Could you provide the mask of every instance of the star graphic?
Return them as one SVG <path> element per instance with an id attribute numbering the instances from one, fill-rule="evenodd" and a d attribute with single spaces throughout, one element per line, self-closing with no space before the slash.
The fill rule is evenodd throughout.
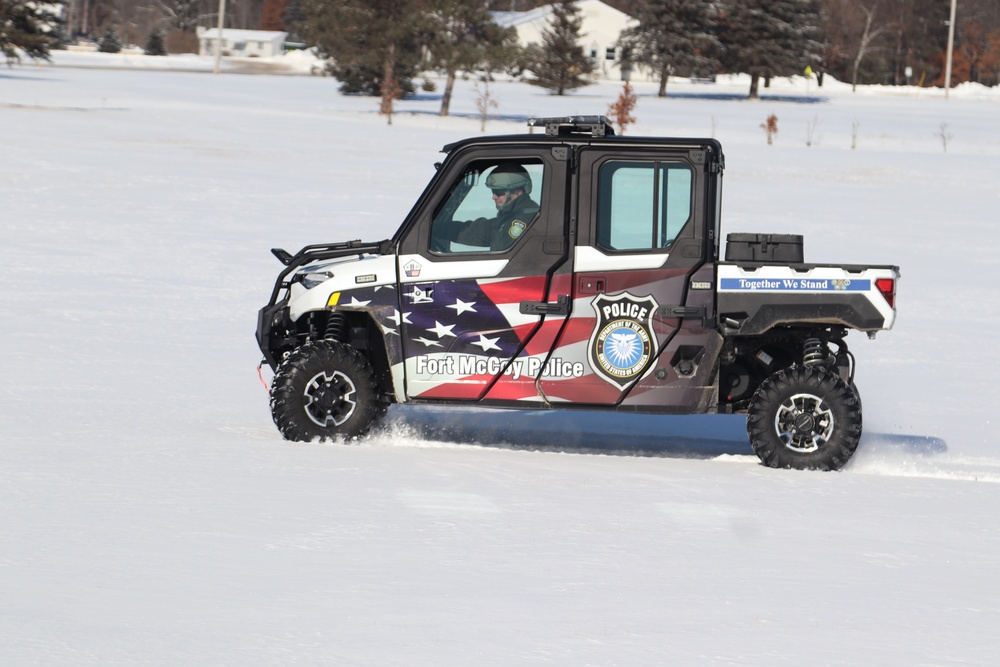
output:
<path id="1" fill-rule="evenodd" d="M 352 296 L 351 302 L 342 305 L 349 307 L 360 307 L 367 306 L 370 302 L 370 300 L 363 301 L 359 301 L 355 296 Z"/>
<path id="2" fill-rule="evenodd" d="M 456 325 L 452 325 L 446 326 L 435 320 L 435 327 L 426 329 L 429 331 L 437 335 L 439 339 L 448 336 L 455 337 L 456 335 L 452 331 Z"/>
<path id="3" fill-rule="evenodd" d="M 428 347 L 441 347 L 440 342 L 426 339 L 422 337 L 414 338 L 414 341 L 419 342 Z"/>
<path id="4" fill-rule="evenodd" d="M 465 302 L 460 299 L 456 299 L 456 303 L 452 305 L 446 306 L 456 310 L 456 315 L 460 315 L 464 312 L 477 312 L 474 307 L 476 302 Z"/>
<path id="5" fill-rule="evenodd" d="M 386 317 L 387 320 L 392 322 L 398 326 L 402 323 L 413 324 L 408 320 L 409 313 L 402 313 L 402 318 L 400 315 L 400 311 L 396 310 L 393 310 L 393 314 Z"/>
<path id="6" fill-rule="evenodd" d="M 473 345 L 481 347 L 484 352 L 494 349 L 498 351 L 502 349 L 495 343 L 499 340 L 499 337 L 493 338 L 488 338 L 481 334 L 480 335 L 480 340 L 471 344 Z"/>

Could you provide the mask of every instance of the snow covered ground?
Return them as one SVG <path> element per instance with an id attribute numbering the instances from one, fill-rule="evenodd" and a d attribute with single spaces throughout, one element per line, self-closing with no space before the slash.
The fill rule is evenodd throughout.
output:
<path id="1" fill-rule="evenodd" d="M 841 474 L 772 471 L 756 464 L 739 417 L 654 417 L 392 409 L 385 429 L 358 446 L 286 443 L 274 429 L 256 370 L 255 319 L 280 266 L 267 250 L 324 241 L 389 237 L 431 175 L 442 144 L 479 132 L 473 82 L 459 82 L 451 118 L 438 118 L 439 91 L 400 102 L 390 127 L 371 98 L 343 97 L 333 79 L 303 76 L 214 76 L 177 60 L 174 67 L 80 68 L 84 54 L 56 54 L 55 64 L 0 69 L 0 369 L 0 663 L 7 665 L 623 665 L 995 665 L 1000 647 L 1000 468 L 992 394 L 1000 372 L 997 225 L 1000 94 L 975 86 L 935 91 L 779 81 L 750 103 L 741 77 L 706 86 L 672 82 L 665 100 L 643 83 L 632 134 L 715 135 L 727 149 L 724 231 L 803 233 L 807 261 L 900 264 L 898 325 L 874 341 L 852 334 L 867 427 L 858 455 Z M 490 133 L 519 132 L 528 116 L 605 112 L 621 88 L 606 82 L 561 98 L 505 80 L 489 87 L 499 104 Z M 767 146 L 761 124 L 772 112 L 779 118 L 775 145 Z"/>

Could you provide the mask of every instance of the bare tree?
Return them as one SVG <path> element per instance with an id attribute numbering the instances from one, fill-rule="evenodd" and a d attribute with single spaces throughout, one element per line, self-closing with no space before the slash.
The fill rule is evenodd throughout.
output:
<path id="1" fill-rule="evenodd" d="M 477 83 L 475 87 L 475 104 L 480 114 L 481 126 L 481 132 L 485 132 L 487 122 L 490 116 L 490 112 L 498 108 L 498 102 L 491 94 L 489 88 L 489 78 L 485 76 L 482 79 L 484 86 L 481 90 Z"/>
<path id="2" fill-rule="evenodd" d="M 766 133 L 768 145 L 772 145 L 774 136 L 778 133 L 778 117 L 774 114 L 770 114 L 760 126 Z"/>
<path id="3" fill-rule="evenodd" d="M 623 86 L 623 89 L 618 98 L 609 108 L 607 115 L 610 120 L 618 125 L 620 135 L 624 135 L 629 125 L 635 123 L 636 119 L 632 114 L 637 103 L 637 96 L 630 85 L 630 81 L 626 80 Z"/>
<path id="4" fill-rule="evenodd" d="M 811 147 L 815 141 L 816 133 L 819 123 L 819 116 L 817 115 L 812 122 L 807 121 L 806 126 L 806 146 Z"/>
<path id="5" fill-rule="evenodd" d="M 948 142 L 952 139 L 953 135 L 949 132 L 948 128 L 948 124 L 946 122 L 942 122 L 939 127 L 937 135 L 942 141 L 943 151 L 946 153 L 948 149 Z"/>
<path id="6" fill-rule="evenodd" d="M 882 26 L 873 27 L 873 21 L 878 5 L 877 0 L 870 8 L 860 4 L 860 9 L 864 13 L 865 19 L 864 27 L 853 62 L 852 73 L 852 92 L 856 91 L 858 76 L 858 69 L 863 59 L 873 48 L 874 41 L 884 32 L 885 28 Z"/>

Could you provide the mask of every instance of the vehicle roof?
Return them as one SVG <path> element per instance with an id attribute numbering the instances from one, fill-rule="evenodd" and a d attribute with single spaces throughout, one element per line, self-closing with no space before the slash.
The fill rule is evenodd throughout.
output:
<path id="1" fill-rule="evenodd" d="M 619 147 L 623 146 L 663 148 L 708 148 L 722 159 L 721 145 L 717 140 L 708 138 L 696 138 L 636 136 L 627 137 L 615 135 L 612 125 L 605 116 L 591 115 L 577 115 L 560 117 L 532 118 L 526 121 L 532 132 L 525 134 L 472 137 L 445 145 L 442 152 L 448 153 L 471 146 L 550 145 L 577 145 Z M 541 133 L 534 134 L 535 127 L 541 128 Z"/>
<path id="2" fill-rule="evenodd" d="M 527 146 L 552 145 L 620 146 L 667 148 L 674 147 L 681 148 L 690 147 L 694 148 L 711 147 L 714 153 L 722 155 L 721 142 L 712 138 L 639 136 L 619 136 L 615 135 L 595 136 L 574 133 L 554 135 L 538 134 L 524 134 L 498 135 L 483 137 L 472 137 L 447 144 L 442 148 L 442 152 L 449 153 L 471 146 L 507 146 L 519 144 Z"/>

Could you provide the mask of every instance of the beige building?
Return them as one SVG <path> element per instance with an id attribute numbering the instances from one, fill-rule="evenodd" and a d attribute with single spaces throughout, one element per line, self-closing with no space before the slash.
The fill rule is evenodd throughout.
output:
<path id="1" fill-rule="evenodd" d="M 228 29 L 223 29 L 222 34 L 222 55 L 229 57 L 245 58 L 278 56 L 284 54 L 284 46 L 287 36 L 287 32 Z M 197 35 L 199 43 L 199 54 L 205 56 L 216 56 L 216 47 L 219 32 L 217 28 L 206 28 L 198 26 Z"/>
<path id="2" fill-rule="evenodd" d="M 622 80 L 621 72 L 617 62 L 618 55 L 616 43 L 621 33 L 625 28 L 633 26 L 637 23 L 632 17 L 598 0 L 579 0 L 577 4 L 582 20 L 580 44 L 595 63 L 594 76 L 601 79 Z M 519 42 L 523 47 L 532 44 L 542 45 L 542 32 L 550 27 L 552 5 L 547 5 L 527 12 L 493 12 L 495 22 L 504 27 L 513 27 L 517 32 Z"/>

